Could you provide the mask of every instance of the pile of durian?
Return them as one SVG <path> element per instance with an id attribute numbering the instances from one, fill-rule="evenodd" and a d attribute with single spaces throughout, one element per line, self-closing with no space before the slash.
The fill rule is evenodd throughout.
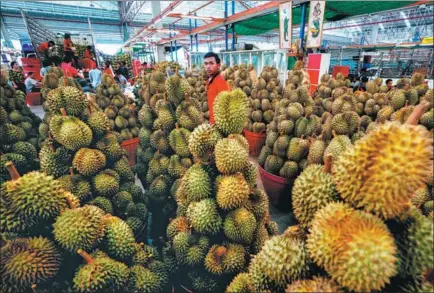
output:
<path id="1" fill-rule="evenodd" d="M 167 237 L 170 243 L 162 250 L 166 260 L 177 265 L 177 274 L 173 279 L 179 279 L 182 285 L 196 292 L 222 292 L 234 276 L 245 269 L 252 254 L 257 253 L 269 236 L 278 234 L 277 223 L 270 221 L 268 209 L 268 198 L 264 192 L 256 188 L 256 181 L 258 173 L 256 165 L 248 160 L 249 147 L 246 139 L 241 135 L 248 108 L 248 98 L 240 88 L 229 92 L 223 92 L 218 95 L 214 104 L 215 118 L 215 125 L 201 124 L 190 133 L 188 141 L 188 149 L 193 156 L 195 162 L 185 173 L 178 185 L 174 195 L 177 203 L 177 214 L 167 227 Z"/>
<path id="2" fill-rule="evenodd" d="M 193 67 L 192 71 L 188 71 L 188 70 L 184 72 L 184 76 L 189 84 L 192 88 L 191 93 L 190 92 L 191 97 L 197 99 L 201 103 L 201 107 L 203 112 L 204 118 L 208 120 L 209 118 L 209 113 L 207 96 L 206 91 L 206 81 L 208 78 L 207 72 L 203 69 L 199 71 L 196 67 Z M 208 121 L 204 121 L 205 123 Z"/>
<path id="3" fill-rule="evenodd" d="M 44 100 L 46 99 L 49 92 L 53 89 L 57 89 L 58 87 L 65 86 L 70 86 L 75 87 L 80 90 L 82 90 L 81 86 L 76 79 L 64 76 L 62 75 L 64 74 L 61 68 L 55 66 L 51 66 L 46 76 L 44 76 L 42 83 L 41 94 Z M 43 106 L 45 107 L 44 103 Z"/>
<path id="4" fill-rule="evenodd" d="M 277 104 L 282 98 L 283 87 L 278 76 L 279 76 L 278 70 L 273 67 L 264 67 L 264 68 L 259 78 L 255 81 L 253 90 L 251 91 L 250 102 L 250 110 L 251 112 L 248 120 L 246 120 L 244 128 L 255 133 L 259 133 L 266 130 L 268 124 L 273 121 Z"/>
<path id="5" fill-rule="evenodd" d="M 139 134 L 139 145 L 137 151 L 137 163 L 134 169 L 146 190 L 150 200 L 149 205 L 150 210 L 153 214 L 153 220 L 152 235 L 154 239 L 163 235 L 170 218 L 175 216 L 176 206 L 173 195 L 179 185 L 179 180 L 193 163 L 191 155 L 188 149 L 188 141 L 191 133 L 202 121 L 202 114 L 199 101 L 189 96 L 189 86 L 185 79 L 181 79 L 178 75 L 173 75 L 165 81 L 166 91 L 161 94 L 162 98 L 155 101 L 151 98 L 150 104 L 145 103 L 139 111 L 139 119 L 142 125 Z"/>
<path id="6" fill-rule="evenodd" d="M 432 187 L 432 171 L 433 141 L 432 134 L 424 127 L 417 124 L 426 108 L 426 103 L 417 106 L 404 124 L 387 122 L 375 128 L 364 137 L 347 148 L 336 161 L 327 155 L 325 165 L 315 164 L 309 165 L 295 181 L 292 193 L 292 204 L 298 225 L 289 227 L 283 234 L 267 240 L 260 251 L 251 261 L 247 272 L 242 272 L 234 278 L 227 288 L 226 292 L 366 292 L 433 292 L 432 275 L 434 259 L 432 211 L 430 218 L 425 217 L 413 204 L 415 190 L 421 187 Z"/>
<path id="7" fill-rule="evenodd" d="M 147 217 L 147 200 L 140 187 L 134 184 L 136 178 L 129 165 L 125 150 L 120 146 L 121 138 L 119 133 L 110 131 L 110 125 L 109 120 L 96 104 L 88 100 L 83 92 L 74 87 L 68 86 L 63 86 L 48 92 L 46 103 L 47 112 L 44 119 L 47 123 L 45 131 L 47 138 L 43 144 L 39 156 L 42 171 L 58 180 L 62 188 L 74 194 L 82 204 L 87 203 L 95 205 L 109 213 L 125 220 L 137 236 L 143 234 Z"/>
<path id="8" fill-rule="evenodd" d="M 181 66 L 178 62 L 174 61 L 162 61 L 164 62 L 159 62 L 155 64 L 155 70 L 163 72 L 165 75 L 167 71 L 167 67 L 170 67 L 173 72 L 179 71 L 182 67 Z"/>
<path id="9" fill-rule="evenodd" d="M 138 96 L 139 104 L 140 108 L 144 104 L 152 105 L 154 107 L 158 100 L 163 98 L 163 94 L 165 91 L 165 78 L 166 74 L 159 70 L 155 70 L 150 74 L 144 75 L 142 79 L 135 85 L 138 90 L 136 96 Z"/>
<path id="10" fill-rule="evenodd" d="M 105 74 L 102 77 L 101 84 L 97 86 L 96 102 L 99 107 L 104 110 L 105 115 L 109 118 L 109 128 L 120 133 L 122 141 L 128 140 L 137 137 L 139 132 L 140 126 L 137 122 L 137 113 L 133 99 L 123 94 L 119 86 L 115 82 L 112 76 Z"/>
<path id="11" fill-rule="evenodd" d="M 311 98 L 306 85 L 298 85 L 290 82 L 286 85 L 283 97 L 277 105 L 274 120 L 268 125 L 266 142 L 258 158 L 258 162 L 266 171 L 284 178 L 295 179 L 301 171 L 311 164 L 321 164 L 329 153 L 335 161 L 342 151 L 379 125 L 388 121 L 396 121 L 403 123 L 412 112 L 416 104 L 425 100 L 432 101 L 432 92 L 423 83 L 423 77 L 416 74 L 412 77 L 412 81 L 402 78 L 398 83 L 397 88 L 386 93 L 388 87 L 380 85 L 384 82 L 380 79 L 366 83 L 367 92 L 355 91 L 347 87 L 349 83 L 340 73 L 335 79 L 326 74 L 321 77 L 321 85 Z M 430 130 L 433 128 L 433 111 L 431 102 L 429 111 L 421 117 L 420 123 Z"/>
<path id="12" fill-rule="evenodd" d="M 12 161 L 20 172 L 25 173 L 30 171 L 39 169 L 38 153 L 41 142 L 38 133 L 38 129 L 41 119 L 32 113 L 31 109 L 26 104 L 26 96 L 22 91 L 16 90 L 8 84 L 7 76 L 2 75 L 0 79 L 1 90 L 0 103 L 0 150 L 1 154 L 0 163 L 0 184 L 10 179 L 9 174 L 4 166 L 5 162 Z"/>
<path id="13" fill-rule="evenodd" d="M 90 293 L 105 292 L 167 292 L 169 279 L 166 266 L 158 254 L 152 247 L 136 242 L 133 232 L 126 221 L 112 215 L 102 208 L 90 204 L 84 205 L 76 195 L 63 189 L 63 183 L 44 173 L 33 171 L 21 177 L 11 161 L 6 165 L 13 179 L 2 184 L 0 198 L 2 204 L 0 208 L 2 215 L 0 223 L 1 234 L 0 257 L 2 263 L 0 288 L 1 292 L 86 292 Z"/>

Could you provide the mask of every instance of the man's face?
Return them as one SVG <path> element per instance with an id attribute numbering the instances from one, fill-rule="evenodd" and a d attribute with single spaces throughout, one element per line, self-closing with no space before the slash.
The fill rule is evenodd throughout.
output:
<path id="1" fill-rule="evenodd" d="M 214 74 L 219 70 L 220 64 L 217 64 L 215 57 L 209 57 L 204 60 L 205 69 L 208 75 L 210 76 Z"/>
<path id="2" fill-rule="evenodd" d="M 392 86 L 392 81 L 390 81 L 386 84 L 388 88 L 391 88 Z"/>
<path id="3" fill-rule="evenodd" d="M 13 65 L 13 69 L 18 69 L 19 66 L 18 63 L 16 63 Z"/>

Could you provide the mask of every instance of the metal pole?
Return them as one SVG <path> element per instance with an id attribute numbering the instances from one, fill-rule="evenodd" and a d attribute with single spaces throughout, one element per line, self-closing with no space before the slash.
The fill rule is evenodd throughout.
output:
<path id="1" fill-rule="evenodd" d="M 307 3 L 302 3 L 301 6 L 301 19 L 300 30 L 300 34 L 299 36 L 301 40 L 301 48 L 305 47 L 304 46 L 304 39 L 305 31 L 306 21 L 306 17 Z"/>
<path id="2" fill-rule="evenodd" d="M 235 23 L 233 23 L 232 26 L 232 50 L 235 51 Z M 235 2 L 236 1 L 232 0 L 232 15 L 236 14 L 235 13 Z"/>
<path id="3" fill-rule="evenodd" d="M 193 20 L 189 19 L 189 23 L 190 35 L 190 50 L 192 53 L 193 49 L 193 35 L 191 34 L 192 28 L 192 21 Z"/>
<path id="4" fill-rule="evenodd" d="M 175 50 L 175 54 L 176 62 L 178 62 L 178 51 L 176 38 L 174 42 Z M 175 31 L 176 29 L 175 24 L 172 25 L 172 26 Z M 176 36 L 176 32 L 174 32 L 174 36 Z"/>
<path id="5" fill-rule="evenodd" d="M 198 34 L 195 35 L 196 43 L 196 52 L 198 52 L 199 42 L 198 38 Z M 197 19 L 195 19 L 195 28 L 197 28 Z M 196 12 L 194 13 L 195 17 L 197 15 Z"/>
<path id="6" fill-rule="evenodd" d="M 171 61 L 173 61 L 173 43 L 171 40 L 170 45 Z M 170 27 L 171 27 L 169 23 L 169 37 L 172 38 L 172 33 L 171 35 Z"/>
<path id="7" fill-rule="evenodd" d="M 227 51 L 229 50 L 228 41 L 228 25 L 226 25 L 225 28 L 225 50 Z M 224 18 L 227 19 L 228 17 L 228 1 L 225 1 L 224 12 Z"/>
<path id="8" fill-rule="evenodd" d="M 93 45 L 93 49 L 95 53 L 95 57 L 98 68 L 100 66 L 99 61 L 99 60 L 96 48 L 96 39 L 93 32 L 90 19 L 88 16 L 88 22 L 90 33 L 91 33 L 91 37 Z"/>

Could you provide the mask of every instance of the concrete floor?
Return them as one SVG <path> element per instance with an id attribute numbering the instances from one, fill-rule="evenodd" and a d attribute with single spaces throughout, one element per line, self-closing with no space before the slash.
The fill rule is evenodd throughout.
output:
<path id="1" fill-rule="evenodd" d="M 277 223 L 281 234 L 289 226 L 294 224 L 295 222 L 292 212 L 284 212 L 277 209 L 274 205 L 270 203 L 270 213 L 271 219 Z M 42 119 L 45 113 L 42 106 L 30 106 L 33 113 L 34 113 Z M 257 184 L 258 188 L 264 190 L 263 184 L 259 175 L 257 179 Z M 257 158 L 249 157 L 249 160 L 257 165 Z M 135 183 L 143 189 L 141 182 L 137 178 Z"/>

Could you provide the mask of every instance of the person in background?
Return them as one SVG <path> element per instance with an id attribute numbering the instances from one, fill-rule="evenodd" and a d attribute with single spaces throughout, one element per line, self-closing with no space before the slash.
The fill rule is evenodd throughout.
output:
<path id="1" fill-rule="evenodd" d="M 40 92 L 41 83 L 38 81 L 34 79 L 34 73 L 32 72 L 28 72 L 27 77 L 25 81 L 26 92 Z"/>
<path id="2" fill-rule="evenodd" d="M 43 63 L 43 67 L 40 70 L 40 75 L 43 77 L 47 75 L 48 74 L 48 70 L 50 69 L 51 60 L 50 59 L 46 59 L 41 63 Z"/>
<path id="3" fill-rule="evenodd" d="M 74 46 L 72 42 L 70 34 L 66 33 L 65 32 L 63 44 L 64 48 L 64 53 L 65 57 L 70 57 L 72 61 L 73 59 L 74 61 L 74 65 L 76 68 L 80 68 L 78 62 L 78 56 L 75 55 L 73 48 Z"/>
<path id="4" fill-rule="evenodd" d="M 25 92 L 26 90 L 26 88 L 24 82 L 24 75 L 21 68 L 19 66 L 17 62 L 18 61 L 13 61 L 10 63 L 11 69 L 10 71 L 9 69 L 9 78 L 12 83 L 14 88 L 18 89 Z"/>
<path id="5" fill-rule="evenodd" d="M 84 52 L 84 58 L 90 59 L 94 60 L 92 48 L 92 46 L 88 45 L 90 46 L 87 46 Z"/>
<path id="6" fill-rule="evenodd" d="M 39 45 L 38 50 L 41 54 L 44 54 L 45 58 L 46 58 L 50 57 L 48 55 L 49 51 L 50 51 L 54 48 L 55 44 L 54 41 L 46 41 L 48 42 L 44 42 Z"/>
<path id="7" fill-rule="evenodd" d="M 358 86 L 359 88 L 360 83 L 356 75 L 354 75 L 351 79 L 350 78 L 351 82 L 350 86 L 354 91 L 357 90 Z"/>
<path id="8" fill-rule="evenodd" d="M 366 84 L 368 81 L 368 77 L 364 76 L 361 77 L 361 82 L 358 88 L 359 90 L 366 91 Z"/>
<path id="9" fill-rule="evenodd" d="M 113 77 L 114 77 L 114 73 L 112 69 L 111 64 L 109 61 L 106 61 L 104 64 L 104 74 L 107 74 L 112 76 Z"/>
<path id="10" fill-rule="evenodd" d="M 128 81 L 123 75 L 119 73 L 119 70 L 116 74 L 115 79 L 115 81 L 119 83 L 119 85 L 121 88 L 125 88 L 128 82 Z"/>
<path id="11" fill-rule="evenodd" d="M 96 90 L 96 89 L 101 82 L 102 72 L 98 67 L 95 68 L 89 71 L 89 78 L 93 88 Z"/>
<path id="12" fill-rule="evenodd" d="M 121 75 L 127 79 L 129 78 L 128 69 L 126 66 L 126 62 L 124 61 L 119 61 L 118 63 L 119 67 L 117 71 L 117 73 Z"/>
<path id="13" fill-rule="evenodd" d="M 220 73 L 220 58 L 215 52 L 209 52 L 204 55 L 204 66 L 209 78 L 206 85 L 209 113 L 209 120 L 210 124 L 214 124 L 214 115 L 213 106 L 215 99 L 220 92 L 229 90 L 229 87 L 226 81 Z"/>
<path id="14" fill-rule="evenodd" d="M 388 87 L 388 91 L 392 90 L 393 88 L 393 83 L 392 79 L 387 79 L 386 82 L 386 86 Z"/>
<path id="15" fill-rule="evenodd" d="M 67 56 L 66 55 L 63 59 L 63 61 L 60 66 L 63 71 L 65 76 L 74 78 L 77 77 L 82 79 L 84 78 L 83 74 L 78 71 L 78 70 L 71 65 L 72 61 L 71 57 Z"/>

